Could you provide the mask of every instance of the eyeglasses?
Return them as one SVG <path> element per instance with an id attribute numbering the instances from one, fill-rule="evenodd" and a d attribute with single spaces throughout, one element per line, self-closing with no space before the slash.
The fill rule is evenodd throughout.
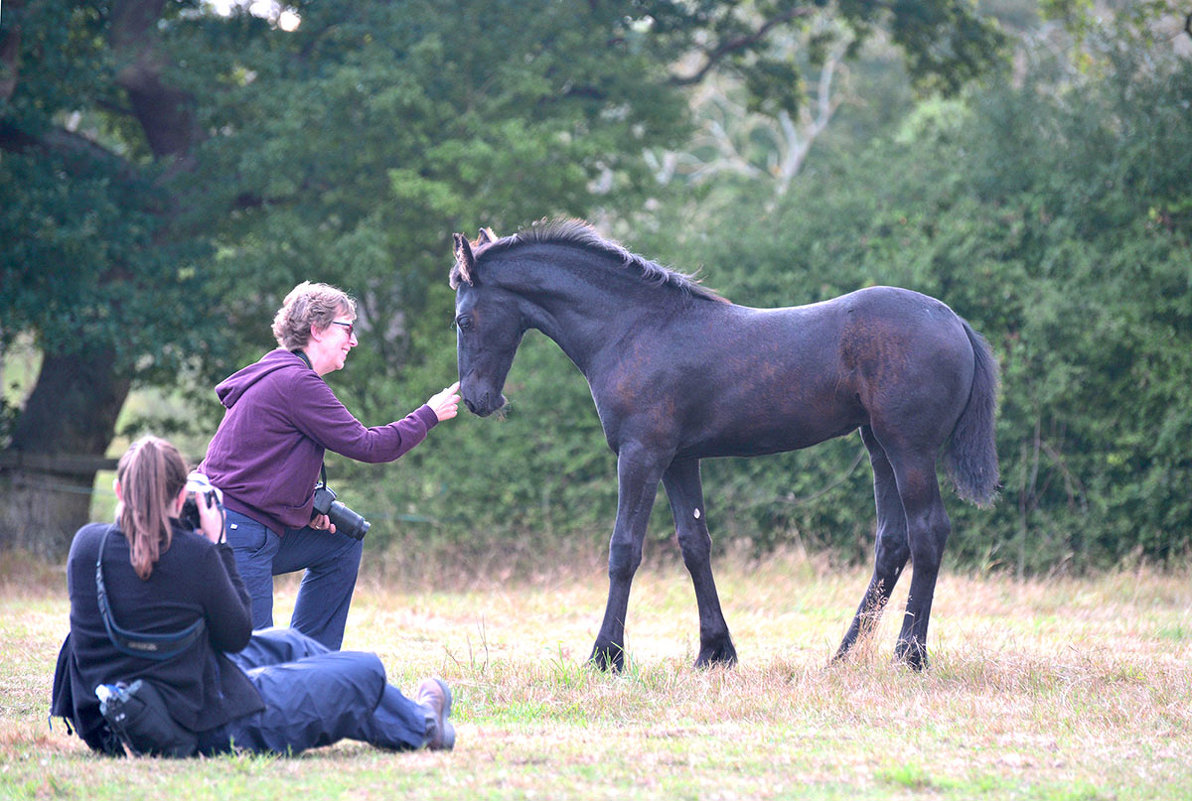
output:
<path id="1" fill-rule="evenodd" d="M 351 339 L 354 335 L 354 323 L 350 322 L 336 321 L 333 320 L 331 324 L 340 326 L 345 328 L 347 332 L 348 338 Z"/>

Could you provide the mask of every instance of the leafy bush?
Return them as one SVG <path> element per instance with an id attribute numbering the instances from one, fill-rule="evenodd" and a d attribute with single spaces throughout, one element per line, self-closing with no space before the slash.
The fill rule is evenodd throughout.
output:
<path id="1" fill-rule="evenodd" d="M 986 90 L 963 102 L 923 104 L 899 131 L 857 156 L 823 162 L 776 207 L 744 194 L 699 210 L 700 218 L 718 221 L 713 229 L 691 230 L 691 206 L 666 204 L 632 248 L 694 272 L 736 302 L 757 306 L 800 305 L 873 284 L 903 285 L 944 299 L 989 339 L 1002 363 L 1003 385 L 997 434 L 1004 491 L 992 513 L 948 501 L 955 528 L 948 558 L 965 565 L 1026 573 L 1089 569 L 1139 557 L 1162 562 L 1184 555 L 1192 544 L 1192 462 L 1187 447 L 1192 415 L 1185 393 L 1192 370 L 1192 150 L 1192 64 L 1125 48 L 1105 48 L 1102 68 L 1082 77 L 1040 61 L 1021 84 Z M 504 420 L 458 420 L 433 435 L 434 442 L 391 468 L 386 508 L 436 521 L 425 537 L 444 537 L 460 546 L 508 542 L 532 552 L 562 538 L 604 543 L 615 513 L 616 473 L 583 380 L 551 342 L 531 335 L 518 356 L 506 390 L 512 403 Z M 744 540 L 759 554 L 794 544 L 832 551 L 848 561 L 868 558 L 873 526 L 870 474 L 856 435 L 803 452 L 757 459 L 706 461 L 704 472 L 710 524 L 718 543 Z M 666 502 L 660 493 L 649 537 L 661 541 L 672 537 Z"/>

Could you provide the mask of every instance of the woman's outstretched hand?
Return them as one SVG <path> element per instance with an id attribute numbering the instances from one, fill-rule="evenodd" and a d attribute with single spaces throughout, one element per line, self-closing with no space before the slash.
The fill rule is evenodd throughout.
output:
<path id="1" fill-rule="evenodd" d="M 440 422 L 453 418 L 457 415 L 460 400 L 459 389 L 461 384 L 457 381 L 431 397 L 426 404 L 433 410 Z"/>

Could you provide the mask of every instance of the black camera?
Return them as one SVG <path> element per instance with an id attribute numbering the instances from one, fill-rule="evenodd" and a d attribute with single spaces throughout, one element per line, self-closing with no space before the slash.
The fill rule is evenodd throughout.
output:
<path id="1" fill-rule="evenodd" d="M 196 471 L 188 475 L 186 486 L 187 495 L 179 516 L 180 522 L 190 529 L 196 531 L 200 529 L 202 523 L 197 504 L 200 498 L 209 509 L 212 505 L 222 507 L 222 497 L 219 491 L 212 485 L 206 476 Z"/>
<path id="2" fill-rule="evenodd" d="M 371 524 L 364 518 L 336 499 L 336 493 L 321 483 L 316 486 L 314 496 L 314 513 L 327 516 L 338 532 L 358 540 L 362 540 L 368 531 Z"/>
<path id="3" fill-rule="evenodd" d="M 188 497 L 184 502 L 179 517 L 180 522 L 190 531 L 198 531 L 201 527 L 201 522 L 196 502 L 193 497 Z"/>

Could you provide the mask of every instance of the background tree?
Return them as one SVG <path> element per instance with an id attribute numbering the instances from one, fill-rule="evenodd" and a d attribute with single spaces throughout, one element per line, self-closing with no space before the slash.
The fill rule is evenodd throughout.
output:
<path id="1" fill-rule="evenodd" d="M 1192 366 L 1192 265 L 1189 218 L 1192 71 L 1179 15 L 1158 19 L 1169 35 L 1156 35 L 1155 20 L 1126 15 L 1114 23 L 1084 28 L 1077 43 L 1057 31 L 1024 40 L 1019 82 L 974 91 L 962 102 L 921 101 L 903 123 L 861 152 L 826 153 L 795 183 L 787 199 L 772 209 L 742 193 L 701 214 L 729 226 L 724 232 L 693 231 L 669 252 L 676 263 L 703 265 L 706 280 L 739 301 L 757 306 L 814 301 L 869 284 L 896 283 L 941 297 L 988 335 L 1000 355 L 1004 377 L 999 436 L 1004 496 L 993 514 L 957 506 L 951 557 L 976 566 L 1000 566 L 1020 572 L 1097 568 L 1136 558 L 1164 561 L 1187 555 L 1192 524 L 1186 492 L 1190 463 L 1183 443 L 1192 431 L 1192 418 L 1177 393 Z M 759 546 L 800 541 L 862 559 L 869 550 L 872 525 L 865 468 L 854 466 L 861 445 L 847 439 L 808 453 L 708 467 L 708 497 L 721 497 L 716 514 L 760 530 Z"/>
<path id="2" fill-rule="evenodd" d="M 684 90 L 716 71 L 731 70 L 746 83 L 757 106 L 794 111 L 802 96 L 795 62 L 768 50 L 771 37 L 802 25 L 822 3 L 772 0 L 749 2 L 497 2 L 474 0 L 363 4 L 332 0 L 291 3 L 277 19 L 258 19 L 237 3 L 223 16 L 199 0 L 130 0 L 39 3 L 8 0 L 0 26 L 0 179 L 5 199 L 0 260 L 0 348 L 29 335 L 42 357 L 33 390 L 11 407 L 0 480 L 7 501 L 0 508 L 0 541 L 59 554 L 86 512 L 94 462 L 67 476 L 62 455 L 98 456 L 106 452 L 131 387 L 179 383 L 204 386 L 270 346 L 267 322 L 285 291 L 302 277 L 336 281 L 360 295 L 364 341 L 344 390 L 365 413 L 386 419 L 442 380 L 450 365 L 443 259 L 451 229 L 490 224 L 504 230 L 547 214 L 581 214 L 636 201 L 648 176 L 642 150 L 677 145 L 688 128 Z M 837 12 L 853 37 L 885 24 L 920 80 L 957 86 L 993 59 L 1000 40 L 994 28 L 966 6 L 934 0 L 886 11 L 870 3 L 840 3 Z"/>

